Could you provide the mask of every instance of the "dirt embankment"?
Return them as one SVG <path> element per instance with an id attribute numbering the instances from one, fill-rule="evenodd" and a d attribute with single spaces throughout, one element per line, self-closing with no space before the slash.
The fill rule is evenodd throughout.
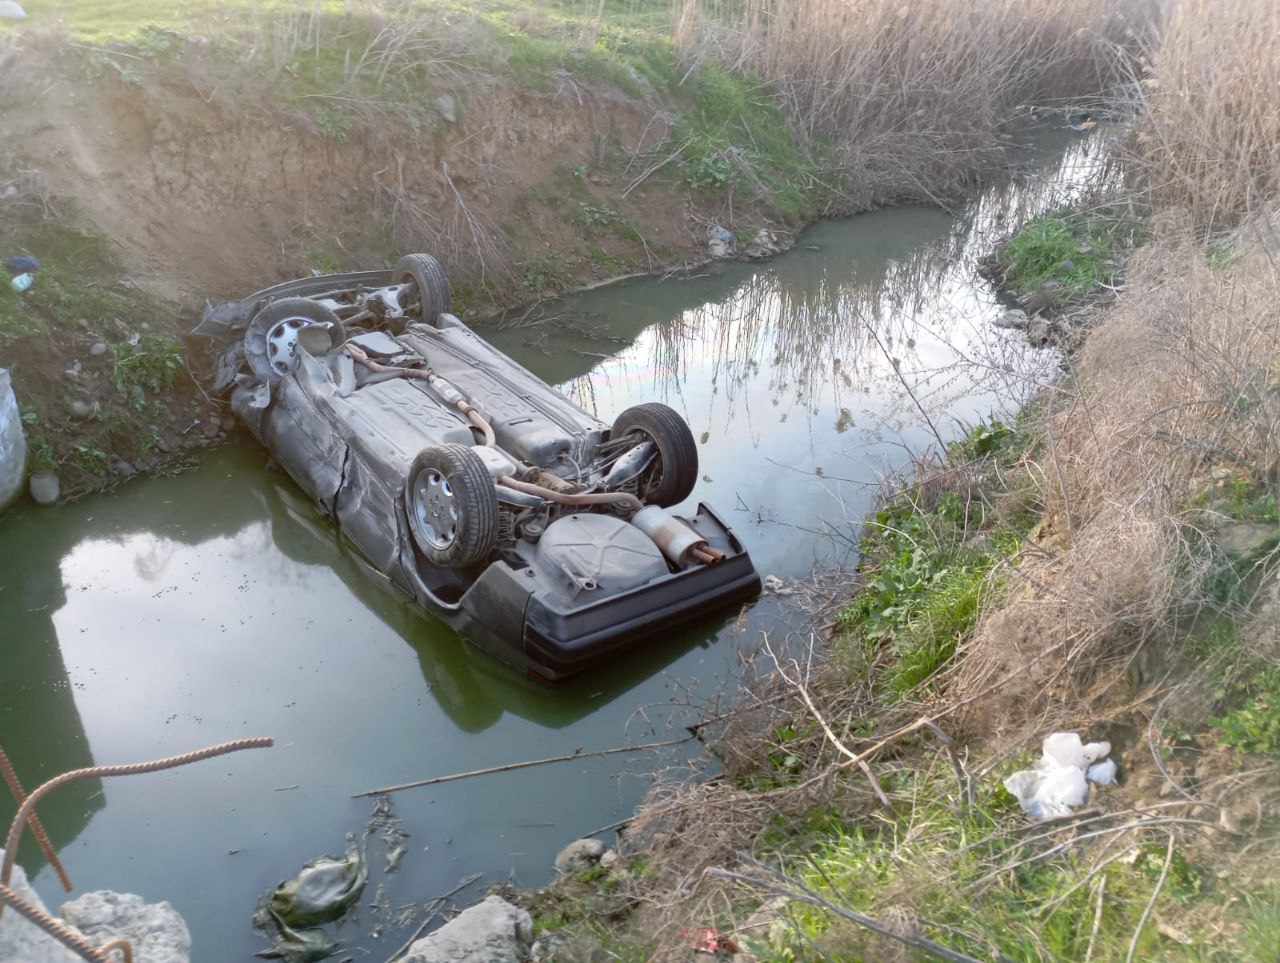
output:
<path id="1" fill-rule="evenodd" d="M 237 297 L 292 276 L 389 264 L 407 251 L 428 250 L 443 259 L 455 283 L 455 312 L 470 317 L 608 277 L 662 268 L 705 256 L 708 232 L 715 223 L 764 223 L 764 205 L 693 191 L 675 177 L 643 176 L 675 120 L 672 106 L 600 86 L 538 91 L 496 82 L 434 98 L 435 123 L 353 122 L 349 115 L 264 104 L 233 106 L 202 91 L 185 65 L 161 61 L 126 75 L 68 47 L 36 44 L 9 50 L 0 91 L 0 240 L 4 256 L 30 252 L 44 261 L 32 293 L 0 302 L 0 363 L 12 368 L 33 451 L 33 468 L 58 472 L 64 495 L 100 488 L 137 471 L 154 470 L 184 448 L 218 442 L 233 425 L 223 409 L 205 398 L 189 372 L 202 373 L 201 346 L 184 340 L 205 301 Z M 154 377 L 121 381 L 121 364 L 141 352 Z"/>

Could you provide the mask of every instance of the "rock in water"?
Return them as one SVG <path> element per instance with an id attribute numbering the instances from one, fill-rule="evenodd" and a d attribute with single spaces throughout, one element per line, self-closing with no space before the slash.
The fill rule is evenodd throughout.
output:
<path id="1" fill-rule="evenodd" d="M 533 938 L 533 923 L 529 914 L 497 896 L 490 896 L 482 902 L 471 907 L 430 935 L 414 943 L 400 963 L 517 963 L 528 958 Z"/>
<path id="2" fill-rule="evenodd" d="M 32 923 L 9 908 L 0 919 L 0 960 L 30 963 L 82 963 L 82 958 L 40 930 Z M 46 909 L 43 902 L 30 886 L 21 866 L 15 866 L 10 886 L 20 898 L 42 910 Z"/>
<path id="3" fill-rule="evenodd" d="M 140 963 L 189 963 L 192 937 L 183 918 L 167 901 L 149 905 L 138 895 L 108 891 L 99 891 L 85 894 L 62 905 L 61 913 L 63 919 L 80 930 L 94 946 L 116 938 L 128 939 L 132 946 L 134 959 Z"/>
<path id="4" fill-rule="evenodd" d="M 41 505 L 51 505 L 56 503 L 60 496 L 60 483 L 56 473 L 48 471 L 32 473 L 29 482 L 29 488 L 32 499 Z"/>
<path id="5" fill-rule="evenodd" d="M 607 848 L 603 842 L 597 839 L 585 838 L 576 840 L 564 848 L 557 856 L 554 863 L 557 873 L 565 875 L 593 867 L 599 862 Z"/>
<path id="6" fill-rule="evenodd" d="M 21 493 L 24 481 L 28 450 L 20 411 L 11 386 L 11 378 L 8 370 L 0 367 L 0 510 L 4 509 Z"/>

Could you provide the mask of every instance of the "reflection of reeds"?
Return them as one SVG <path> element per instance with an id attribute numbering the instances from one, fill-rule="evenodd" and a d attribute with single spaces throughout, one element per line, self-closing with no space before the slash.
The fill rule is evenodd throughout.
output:
<path id="1" fill-rule="evenodd" d="M 779 394 L 785 389 L 801 405 L 811 405 L 828 382 L 851 388 L 887 377 L 897 380 L 895 361 L 926 383 L 916 387 L 922 397 L 943 404 L 962 383 L 967 388 L 997 380 L 1006 388 L 1017 384 L 1025 346 L 986 337 L 982 329 L 947 327 L 958 311 L 995 300 L 982 292 L 976 266 L 1007 226 L 1059 205 L 1085 191 L 1096 190 L 1109 169 L 1096 141 L 1076 143 L 1056 162 L 1037 172 L 1034 179 L 1013 179 L 979 194 L 945 232 L 892 258 L 886 254 L 873 260 L 825 258 L 808 270 L 762 270 L 751 275 L 726 297 L 684 312 L 680 318 L 654 328 L 650 361 L 663 380 L 676 381 L 689 366 L 688 353 L 696 345 L 712 378 L 732 405 L 743 381 L 757 378 L 763 369 Z M 949 345 L 953 366 L 929 369 L 909 364 L 915 341 L 926 335 Z M 1026 385 L 1012 393 L 1017 398 L 1025 394 Z"/>

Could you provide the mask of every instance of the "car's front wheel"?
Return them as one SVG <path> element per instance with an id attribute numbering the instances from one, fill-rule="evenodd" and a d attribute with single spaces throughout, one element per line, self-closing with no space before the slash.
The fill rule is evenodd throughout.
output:
<path id="1" fill-rule="evenodd" d="M 446 568 L 465 568 L 487 561 L 497 545 L 499 512 L 496 490 L 486 464 L 467 447 L 454 443 L 425 448 L 415 459 L 405 484 L 405 506 L 411 531 L 417 547 L 430 563 Z"/>

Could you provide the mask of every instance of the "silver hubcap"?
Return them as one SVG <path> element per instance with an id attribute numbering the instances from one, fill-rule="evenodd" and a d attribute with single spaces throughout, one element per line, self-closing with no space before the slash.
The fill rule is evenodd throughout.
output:
<path id="1" fill-rule="evenodd" d="M 415 526 L 425 541 L 434 548 L 442 550 L 449 548 L 456 540 L 459 517 L 455 497 L 447 478 L 435 469 L 424 469 L 414 479 L 412 491 L 412 503 Z"/>
<path id="2" fill-rule="evenodd" d="M 286 374 L 292 370 L 296 362 L 298 343 L 298 333 L 300 329 L 315 323 L 312 319 L 298 316 L 283 319 L 272 326 L 267 335 L 267 359 L 272 368 L 281 374 Z"/>

